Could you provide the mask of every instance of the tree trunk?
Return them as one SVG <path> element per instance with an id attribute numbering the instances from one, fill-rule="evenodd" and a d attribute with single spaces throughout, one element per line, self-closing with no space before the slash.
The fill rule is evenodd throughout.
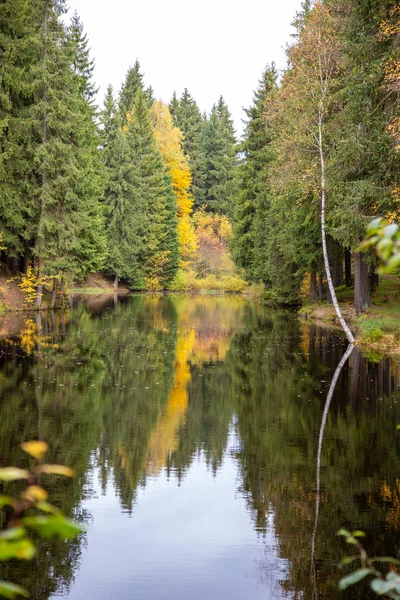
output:
<path id="1" fill-rule="evenodd" d="M 117 275 L 115 275 L 114 284 L 114 289 L 117 290 L 118 290 L 118 285 L 119 279 Z"/>
<path id="2" fill-rule="evenodd" d="M 312 302 L 316 302 L 317 300 L 317 276 L 315 272 L 310 273 L 310 297 Z"/>
<path id="3" fill-rule="evenodd" d="M 38 277 L 38 282 L 39 280 L 37 291 L 36 303 L 38 310 L 39 308 L 40 311 L 41 307 L 43 292 L 42 273 L 41 267 L 39 266 Z M 40 265 L 40 261 L 39 264 Z"/>
<path id="4" fill-rule="evenodd" d="M 319 302 L 322 302 L 323 296 L 323 275 L 322 273 L 318 273 L 318 296 Z"/>
<path id="5" fill-rule="evenodd" d="M 371 264 L 370 269 L 369 275 L 370 279 L 370 286 L 371 292 L 375 290 L 378 287 L 379 283 L 379 276 L 376 272 L 376 264 Z"/>
<path id="6" fill-rule="evenodd" d="M 54 277 L 53 281 L 53 285 L 51 297 L 50 308 L 53 309 L 55 305 L 57 296 L 57 285 L 58 281 L 57 277 Z"/>
<path id="7" fill-rule="evenodd" d="M 355 253 L 353 257 L 354 259 L 354 304 L 357 316 L 364 311 L 370 304 L 369 280 L 368 273 L 368 264 L 364 259 L 362 253 Z"/>
<path id="8" fill-rule="evenodd" d="M 351 253 L 349 248 L 345 248 L 344 254 L 345 272 L 345 285 L 349 288 L 352 284 L 351 262 Z"/>
<path id="9" fill-rule="evenodd" d="M 332 280 L 327 249 L 326 239 L 325 222 L 326 189 L 325 174 L 325 160 L 323 150 L 322 130 L 324 109 L 324 105 L 322 101 L 320 102 L 318 113 L 319 148 L 320 156 L 321 178 L 321 223 L 322 245 L 325 269 L 329 290 L 332 298 L 332 302 L 337 316 L 350 344 L 354 344 L 354 337 L 342 315 L 336 296 Z"/>
<path id="10" fill-rule="evenodd" d="M 343 249 L 341 245 L 337 241 L 332 239 L 331 242 L 331 246 L 332 250 L 330 256 L 332 256 L 332 280 L 335 287 L 343 285 Z"/>

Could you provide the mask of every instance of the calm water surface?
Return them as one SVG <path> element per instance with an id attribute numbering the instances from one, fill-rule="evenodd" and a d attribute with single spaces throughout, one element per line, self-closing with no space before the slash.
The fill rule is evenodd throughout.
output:
<path id="1" fill-rule="evenodd" d="M 235 297 L 179 297 L 137 296 L 123 299 L 76 300 L 68 313 L 4 319 L 0 324 L 0 465 L 26 464 L 26 458 L 18 448 L 23 440 L 39 438 L 49 441 L 51 461 L 75 467 L 78 476 L 74 480 L 47 479 L 51 499 L 69 515 L 85 523 L 88 531 L 74 542 L 40 541 L 38 556 L 32 564 L 10 563 L 0 566 L 0 578 L 15 580 L 30 590 L 32 600 L 63 598 L 70 600 L 251 600 L 368 598 L 368 588 L 360 586 L 345 595 L 337 592 L 338 562 L 347 550 L 335 533 L 341 526 L 366 530 L 368 551 L 376 555 L 400 554 L 400 439 L 395 427 L 400 421 L 400 367 L 392 361 L 368 362 L 356 349 L 342 370 L 328 413 L 320 456 L 320 487 L 317 495 L 317 456 L 321 422 L 331 378 L 347 346 L 341 335 L 300 323 L 291 312 L 277 312 Z"/>

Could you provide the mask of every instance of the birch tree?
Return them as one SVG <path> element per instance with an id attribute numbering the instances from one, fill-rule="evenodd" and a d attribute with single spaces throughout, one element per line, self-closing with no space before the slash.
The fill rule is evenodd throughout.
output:
<path id="1" fill-rule="evenodd" d="M 341 68 L 341 50 L 340 41 L 335 32 L 335 23 L 327 7 L 321 2 L 317 2 L 314 7 L 305 17 L 305 21 L 298 30 L 298 36 L 295 42 L 287 51 L 289 66 L 274 108 L 275 127 L 279 132 L 277 147 L 278 160 L 276 172 L 276 183 L 297 189 L 298 207 L 309 200 L 311 210 L 315 210 L 315 215 L 319 215 L 324 265 L 328 287 L 336 314 L 349 341 L 353 342 L 354 338 L 340 310 L 333 283 L 327 247 L 326 219 L 327 203 L 329 192 L 326 179 L 326 164 L 331 151 L 328 126 L 331 113 L 335 110 L 334 100 Z M 318 198 L 319 207 L 313 206 L 312 199 Z"/>

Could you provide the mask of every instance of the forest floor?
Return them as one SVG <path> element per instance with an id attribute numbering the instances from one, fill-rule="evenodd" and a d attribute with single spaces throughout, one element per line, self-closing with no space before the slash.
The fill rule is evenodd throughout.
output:
<path id="1" fill-rule="evenodd" d="M 15 279 L 4 274 L 0 273 L 0 316 L 7 310 L 24 310 L 25 304 L 25 298 L 24 294 L 18 285 Z"/>
<path id="2" fill-rule="evenodd" d="M 114 286 L 114 282 L 113 278 L 108 277 L 101 273 L 94 273 L 89 275 L 84 281 L 77 283 L 70 288 L 69 292 L 72 294 L 87 294 L 91 295 L 111 293 L 115 293 Z M 118 293 L 127 293 L 131 290 L 121 281 L 118 286 Z"/>
<path id="3" fill-rule="evenodd" d="M 12 277 L 0 272 L 0 316 L 10 312 L 22 312 L 35 310 L 35 308 L 27 304 L 25 296 L 18 284 L 18 278 Z M 100 273 L 90 274 L 84 281 L 70 288 L 69 292 L 73 294 L 98 295 L 106 295 L 114 294 L 114 283 L 112 278 L 109 278 Z M 118 294 L 130 292 L 128 288 L 125 284 L 121 283 L 118 288 Z M 47 299 L 45 294 L 42 307 L 46 308 Z"/>
<path id="4" fill-rule="evenodd" d="M 372 359 L 378 360 L 382 355 L 387 355 L 400 357 L 400 282 L 397 276 L 382 276 L 378 286 L 371 296 L 371 306 L 360 316 L 356 315 L 353 305 L 353 288 L 343 288 L 337 289 L 337 295 L 344 317 L 351 327 L 356 336 L 356 344 Z M 340 326 L 332 305 L 327 303 L 311 304 L 307 303 L 299 311 L 300 316 L 325 325 Z"/>

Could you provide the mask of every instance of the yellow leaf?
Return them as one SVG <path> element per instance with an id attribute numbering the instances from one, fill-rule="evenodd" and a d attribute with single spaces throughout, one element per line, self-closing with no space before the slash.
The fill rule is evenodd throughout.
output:
<path id="1" fill-rule="evenodd" d="M 12 481 L 22 479 L 27 479 L 30 475 L 29 471 L 25 470 L 15 467 L 6 467 L 4 468 L 0 468 L 0 480 L 5 481 Z"/>
<path id="2" fill-rule="evenodd" d="M 45 441 L 33 440 L 31 441 L 25 442 L 21 444 L 21 448 L 27 453 L 33 457 L 37 459 L 42 459 L 47 451 L 48 449 L 48 445 Z"/>
<path id="3" fill-rule="evenodd" d="M 39 465 L 38 469 L 41 473 L 50 474 L 60 475 L 68 477 L 73 477 L 75 473 L 73 469 L 62 465 L 49 464 Z"/>
<path id="4" fill-rule="evenodd" d="M 42 488 L 39 486 L 32 485 L 27 488 L 21 495 L 22 498 L 32 501 L 36 502 L 37 501 L 44 501 L 47 499 L 48 495 L 47 491 Z"/>

